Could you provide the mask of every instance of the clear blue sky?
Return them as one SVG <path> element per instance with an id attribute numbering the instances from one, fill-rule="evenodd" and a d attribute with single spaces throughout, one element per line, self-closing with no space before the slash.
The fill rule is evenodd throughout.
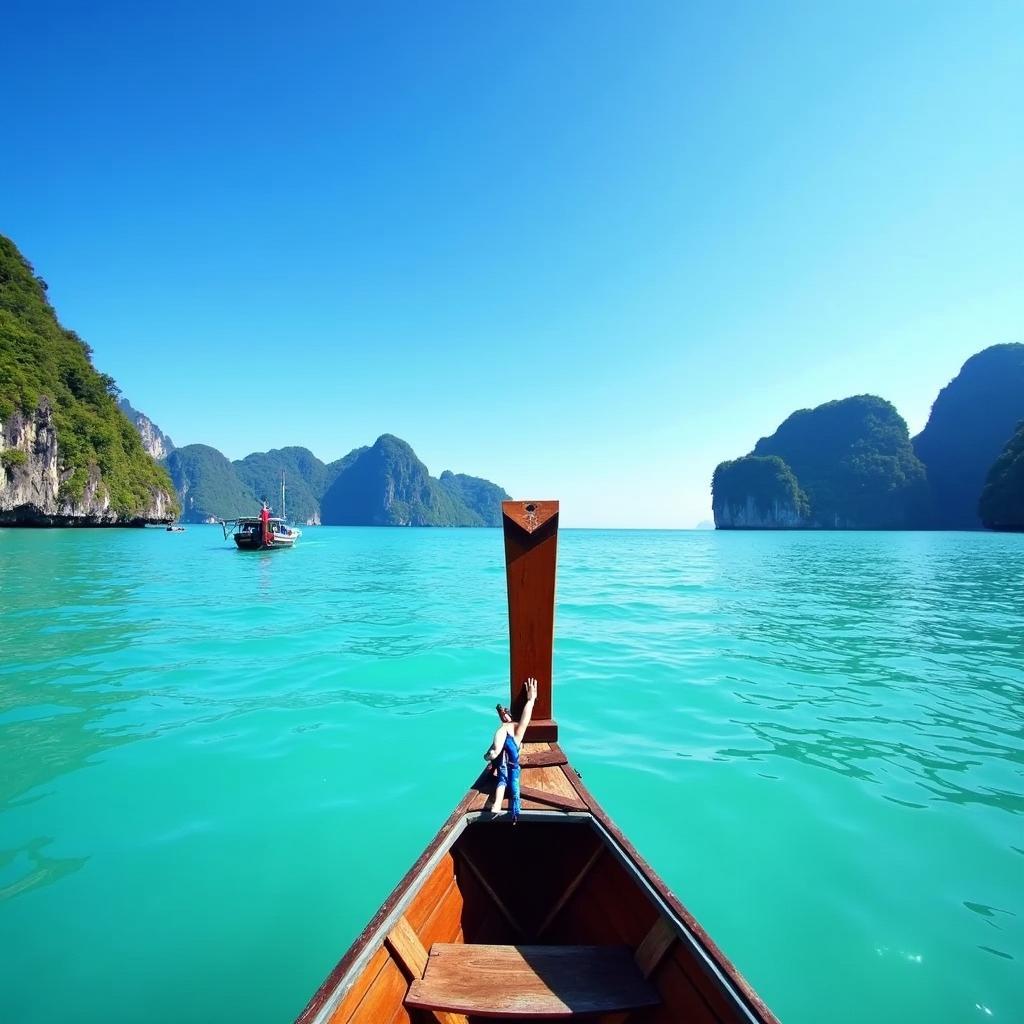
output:
<path id="1" fill-rule="evenodd" d="M 891 399 L 916 433 L 936 394 L 974 350 L 1024 336 L 1024 4 L 1008 3 L 512 2 L 419 3 L 47 3 L 6 0 L 0 162 L 0 231 L 11 236 L 45 279 L 62 320 L 93 344 L 96 363 L 179 444 L 207 442 L 233 457 L 283 444 L 303 444 L 328 461 L 389 431 L 408 440 L 435 475 L 446 468 L 493 478 L 516 496 L 560 497 L 565 525 L 690 526 L 710 516 L 709 478 L 718 461 L 745 453 L 794 409 L 866 391 Z"/>

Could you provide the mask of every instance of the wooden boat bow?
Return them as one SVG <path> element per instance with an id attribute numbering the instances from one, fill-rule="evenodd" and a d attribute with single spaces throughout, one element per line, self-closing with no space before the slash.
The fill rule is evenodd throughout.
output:
<path id="1" fill-rule="evenodd" d="M 559 505 L 558 501 L 503 501 L 502 506 L 509 616 L 510 652 L 510 708 L 517 719 L 525 701 L 524 686 L 527 679 L 532 677 L 538 680 L 538 694 L 531 723 L 525 737 L 527 741 L 557 741 L 558 733 L 552 710 L 552 689 L 555 582 Z"/>
<path id="2" fill-rule="evenodd" d="M 483 812 L 495 782 L 485 769 L 298 1017 L 298 1024 L 463 1024 L 492 1019 L 545 1020 L 579 1017 L 611 1024 L 778 1024 L 775 1017 L 690 913 L 651 868 L 588 791 L 558 743 L 551 698 L 558 503 L 553 501 L 507 501 L 502 504 L 509 608 L 511 706 L 514 714 L 522 708 L 524 681 L 531 676 L 539 680 L 535 716 L 520 752 L 522 815 L 516 827 Z"/>

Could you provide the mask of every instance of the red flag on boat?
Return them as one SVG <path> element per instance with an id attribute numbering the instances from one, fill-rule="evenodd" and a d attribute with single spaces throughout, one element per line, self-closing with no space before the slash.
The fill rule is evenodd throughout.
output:
<path id="1" fill-rule="evenodd" d="M 269 507 L 264 503 L 260 513 L 261 529 L 261 541 L 264 546 L 272 546 L 273 540 L 269 524 L 270 514 Z"/>

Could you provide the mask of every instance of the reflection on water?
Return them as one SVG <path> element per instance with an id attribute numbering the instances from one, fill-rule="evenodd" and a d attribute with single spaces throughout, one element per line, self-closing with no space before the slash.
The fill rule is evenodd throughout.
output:
<path id="1" fill-rule="evenodd" d="M 17 963 L 0 1018 L 47 1021 L 57 1005 L 33 994 L 52 959 L 75 978 L 83 1020 L 115 1021 L 109 967 L 122 943 L 130 945 L 138 1000 L 161 996 L 170 1019 L 204 1021 L 220 1012 L 254 1021 L 289 1019 L 402 872 L 474 773 L 490 732 L 493 703 L 507 688 L 507 630 L 501 540 L 498 531 L 309 530 L 294 551 L 239 553 L 214 529 L 191 528 L 186 535 L 149 531 L 0 532 L 0 941 Z M 565 531 L 560 541 L 555 706 L 565 745 L 615 814 L 788 1024 L 816 1024 L 823 999 L 855 985 L 861 996 L 837 1021 L 973 1020 L 1024 1004 L 1018 961 L 1024 957 L 1021 826 L 1024 798 L 1024 550 L 1020 537 L 961 534 L 779 535 Z M 235 949 L 239 970 L 275 980 L 251 1000 L 225 976 L 218 954 L 191 941 L 198 907 L 216 949 Z M 202 998 L 167 990 L 163 965 L 173 961 L 180 973 L 203 973 Z M 289 963 L 252 936 L 291 935 Z"/>
<path id="2" fill-rule="evenodd" d="M 37 886 L 48 885 L 81 868 L 86 862 L 86 857 L 58 858 L 48 856 L 44 849 L 53 839 L 36 837 L 24 844 L 20 849 L 12 851 L 0 851 L 0 903 L 26 892 Z M 7 877 L 13 879 L 6 884 Z"/>

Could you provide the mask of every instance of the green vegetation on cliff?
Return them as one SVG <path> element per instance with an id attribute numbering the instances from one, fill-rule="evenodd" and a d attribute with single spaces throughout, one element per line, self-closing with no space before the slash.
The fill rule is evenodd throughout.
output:
<path id="1" fill-rule="evenodd" d="M 165 460 L 175 446 L 170 437 L 165 434 L 143 413 L 133 407 L 129 401 L 122 396 L 119 400 L 118 406 L 121 411 L 134 425 L 142 438 L 143 446 L 149 455 L 158 461 Z"/>
<path id="2" fill-rule="evenodd" d="M 887 529 L 911 527 L 925 497 L 925 470 L 911 448 L 906 423 L 889 402 L 875 396 L 861 395 L 794 412 L 772 435 L 758 441 L 749 457 L 720 465 L 713 481 L 717 526 L 752 525 L 728 521 L 727 508 L 738 509 L 750 502 L 753 509 L 773 510 L 772 517 L 753 525 L 864 529 Z M 756 462 L 773 456 L 782 463 Z M 795 513 L 804 519 L 794 522 Z"/>
<path id="3" fill-rule="evenodd" d="M 117 408 L 117 386 L 110 376 L 97 372 L 91 361 L 91 348 L 73 332 L 62 328 L 45 294 L 46 286 L 8 238 L 0 236 L 0 421 L 5 421 L 16 410 L 33 417 L 42 399 L 48 400 L 53 412 L 61 470 L 69 474 L 62 485 L 62 495 L 73 500 L 81 499 L 92 467 L 98 469 L 112 508 L 123 518 L 142 516 L 151 507 L 156 490 L 174 494 L 167 473 L 145 453 L 137 430 Z"/>
<path id="4" fill-rule="evenodd" d="M 486 481 L 448 473 L 445 481 L 434 479 L 406 442 L 392 435 L 383 435 L 369 448 L 357 450 L 342 460 L 345 464 L 323 497 L 320 516 L 325 524 L 341 525 L 416 526 L 470 526 L 489 525 L 492 518 L 489 507 L 493 494 L 505 492 Z"/>
<path id="5" fill-rule="evenodd" d="M 940 392 L 933 405 L 927 425 L 913 441 L 916 455 L 926 465 L 931 499 L 924 525 L 941 529 L 970 529 L 980 527 L 979 500 L 989 472 L 1024 414 L 1024 343 L 993 345 L 969 358 L 955 378 Z"/>
<path id="6" fill-rule="evenodd" d="M 721 526 L 739 527 L 772 524 L 778 526 L 796 527 L 803 524 L 810 512 L 808 501 L 790 467 L 779 456 L 746 456 L 722 463 L 714 471 L 712 483 L 713 506 L 716 518 Z"/>
<path id="7" fill-rule="evenodd" d="M 305 447 L 287 447 L 262 453 L 253 453 L 233 464 L 240 480 L 259 499 L 266 498 L 276 514 L 280 514 L 280 500 L 282 477 L 286 485 L 286 510 L 291 521 L 304 523 L 318 519 L 321 498 L 327 486 L 327 466 Z"/>
<path id="8" fill-rule="evenodd" d="M 264 498 L 279 513 L 281 473 L 286 475 L 288 517 L 298 522 L 321 521 L 326 525 L 494 526 L 500 524 L 500 502 L 508 497 L 501 488 L 487 480 L 446 471 L 439 480 L 433 479 L 407 442 L 391 435 L 382 435 L 372 447 L 361 447 L 327 466 L 305 448 L 293 447 L 252 454 L 232 464 L 220 451 L 204 445 L 191 445 L 174 450 L 166 461 L 183 506 L 182 519 L 193 522 L 255 514 Z"/>
<path id="9" fill-rule="evenodd" d="M 331 486 L 342 472 L 347 469 L 365 452 L 369 451 L 370 446 L 360 446 L 339 459 L 327 464 L 325 468 L 325 479 L 326 485 L 325 490 Z"/>
<path id="10" fill-rule="evenodd" d="M 862 395 L 823 404 L 813 409 L 795 412 L 783 422 L 772 436 L 759 440 L 752 453 L 757 456 L 778 455 L 791 468 L 808 500 L 812 520 L 819 526 L 864 529 L 904 528 L 912 524 L 923 500 L 926 471 L 913 452 L 906 423 L 891 403 L 877 396 Z"/>
<path id="11" fill-rule="evenodd" d="M 324 524 L 343 525 L 440 525 L 460 525 L 459 511 L 450 494 L 429 476 L 427 469 L 407 443 L 392 435 L 382 435 L 372 446 L 354 459 L 338 476 L 323 498 L 321 516 Z"/>
<path id="12" fill-rule="evenodd" d="M 201 522 L 211 518 L 234 518 L 239 516 L 256 515 L 260 507 L 257 496 L 240 479 L 233 464 L 220 452 L 206 445 L 194 444 L 173 450 L 167 460 L 167 466 L 182 503 L 182 521 Z"/>
<path id="13" fill-rule="evenodd" d="M 501 502 L 508 499 L 509 495 L 499 486 L 485 479 L 463 474 L 456 474 L 446 470 L 440 476 L 439 483 L 452 497 L 455 501 L 466 509 L 472 521 L 459 524 L 492 527 L 502 526 Z"/>
<path id="14" fill-rule="evenodd" d="M 1024 531 L 1024 420 L 990 470 L 979 503 L 979 513 L 984 526 L 990 529 Z"/>

